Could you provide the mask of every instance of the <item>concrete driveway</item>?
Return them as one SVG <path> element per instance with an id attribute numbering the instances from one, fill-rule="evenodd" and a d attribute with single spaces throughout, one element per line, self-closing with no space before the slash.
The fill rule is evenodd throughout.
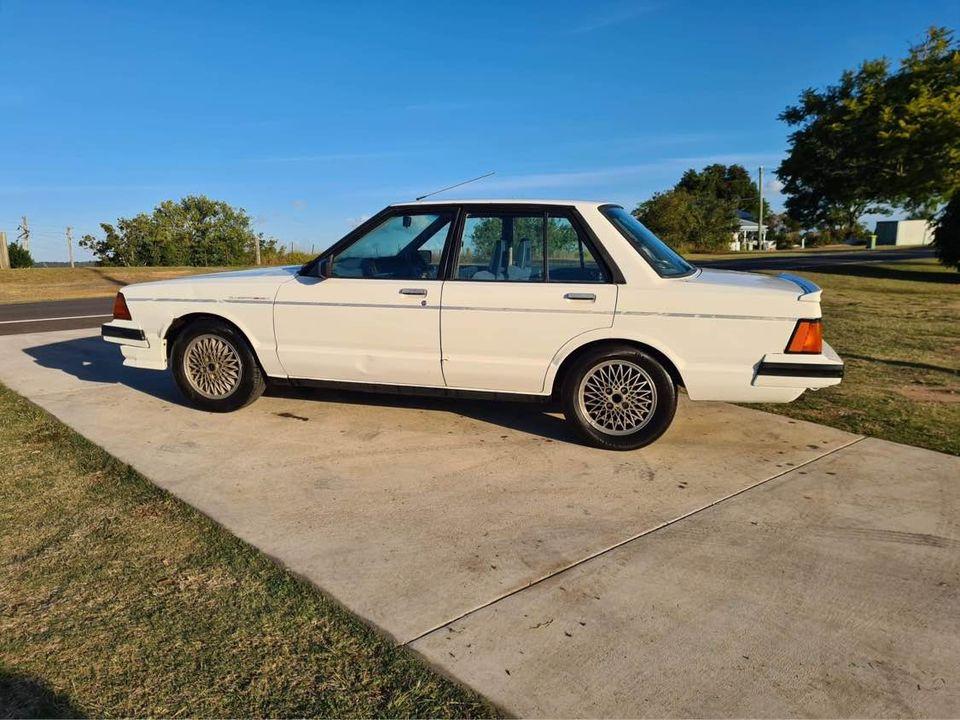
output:
<path id="1" fill-rule="evenodd" d="M 0 337 L 0 380 L 321 588 L 373 624 L 514 714 L 543 716 L 838 715 L 954 716 L 960 713 L 960 459 L 870 439 L 816 425 L 722 404 L 682 403 L 674 426 L 655 446 L 634 453 L 609 453 L 576 445 L 559 418 L 528 406 L 311 392 L 268 395 L 243 411 L 228 415 L 203 414 L 183 406 L 168 374 L 122 368 L 117 349 L 84 330 Z"/>

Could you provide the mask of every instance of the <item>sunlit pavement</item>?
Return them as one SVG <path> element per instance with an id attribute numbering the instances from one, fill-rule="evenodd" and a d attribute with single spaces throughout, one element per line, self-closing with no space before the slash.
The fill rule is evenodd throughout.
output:
<path id="1" fill-rule="evenodd" d="M 955 716 L 960 713 L 960 458 L 852 435 L 829 428 L 723 404 L 682 402 L 672 429 L 653 447 L 629 453 L 604 452 L 577 445 L 559 418 L 532 406 L 296 391 L 267 395 L 240 413 L 209 415 L 183 406 L 169 374 L 122 368 L 119 352 L 88 329 L 0 337 L 0 379 L 165 488 L 320 587 L 362 617 L 514 714 L 529 716 Z"/>

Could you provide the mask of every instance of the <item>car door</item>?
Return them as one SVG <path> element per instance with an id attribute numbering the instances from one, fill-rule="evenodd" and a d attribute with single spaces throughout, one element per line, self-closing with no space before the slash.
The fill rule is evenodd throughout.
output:
<path id="1" fill-rule="evenodd" d="M 322 264 L 324 277 L 299 276 L 282 286 L 275 301 L 274 317 L 278 357 L 285 371 L 293 378 L 370 383 L 443 387 L 443 378 L 440 365 L 439 316 L 442 283 L 439 272 L 442 254 L 456 214 L 455 208 L 441 206 L 436 208 L 396 209 L 379 215 L 332 248 Z"/>
<path id="2" fill-rule="evenodd" d="M 465 206 L 450 279 L 444 285 L 441 319 L 442 366 L 445 381 L 449 387 L 524 393 L 543 393 L 546 371 L 557 351 L 571 339 L 587 331 L 612 326 L 618 289 L 595 250 L 577 214 L 569 207 Z"/>

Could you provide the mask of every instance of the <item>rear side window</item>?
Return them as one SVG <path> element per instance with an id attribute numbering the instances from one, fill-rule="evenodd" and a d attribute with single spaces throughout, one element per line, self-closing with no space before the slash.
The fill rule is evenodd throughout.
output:
<path id="1" fill-rule="evenodd" d="M 461 280 L 521 282 L 539 282 L 543 280 L 543 235 L 544 219 L 542 213 L 528 214 L 471 214 L 465 220 L 456 278 Z"/>
<path id="2" fill-rule="evenodd" d="M 607 281 L 605 273 L 582 235 L 568 218 L 548 216 L 547 229 L 548 282 L 587 283 L 602 283 Z"/>
<path id="3" fill-rule="evenodd" d="M 627 211 L 618 206 L 605 206 L 600 211 L 628 241 L 634 248 L 653 268 L 662 277 L 678 277 L 688 275 L 695 271 L 695 267 L 688 262 L 668 246 Z"/>
<path id="4" fill-rule="evenodd" d="M 465 219 L 456 275 L 458 280 L 516 282 L 596 283 L 608 282 L 607 275 L 583 233 L 568 216 L 541 211 L 525 213 L 521 211 L 468 213 Z"/>

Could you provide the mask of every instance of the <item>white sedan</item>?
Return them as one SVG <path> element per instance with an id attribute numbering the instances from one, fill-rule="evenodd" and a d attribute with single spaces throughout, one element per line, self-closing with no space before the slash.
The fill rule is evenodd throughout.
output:
<path id="1" fill-rule="evenodd" d="M 806 391 L 840 383 L 844 363 L 822 338 L 820 288 L 801 278 L 699 269 L 676 254 L 619 205 L 576 201 L 501 201 L 485 200 L 397 204 L 384 209 L 306 265 L 221 273 L 127 286 L 116 298 L 113 321 L 101 327 L 104 340 L 121 345 L 125 365 L 160 370 L 170 367 L 184 396 L 197 408 L 217 412 L 237 410 L 257 398 L 269 383 L 517 400 L 560 401 L 570 425 L 587 441 L 599 447 L 624 450 L 641 447 L 657 439 L 673 420 L 679 387 L 693 400 L 749 402 L 790 402 Z"/>

